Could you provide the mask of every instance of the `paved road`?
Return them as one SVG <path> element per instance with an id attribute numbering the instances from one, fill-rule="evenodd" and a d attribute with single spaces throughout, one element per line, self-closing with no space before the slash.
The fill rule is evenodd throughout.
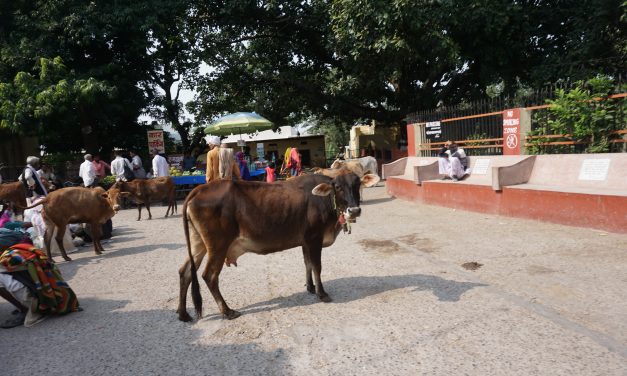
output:
<path id="1" fill-rule="evenodd" d="M 462 375 L 626 375 L 627 367 L 627 236 L 409 203 L 388 198 L 382 187 L 367 190 L 362 216 L 349 235 L 340 235 L 335 245 L 323 251 L 323 281 L 334 302 L 326 304 L 305 292 L 302 254 L 296 249 L 268 256 L 243 255 L 237 268 L 226 268 L 221 277 L 222 294 L 230 305 L 244 314 L 233 322 L 221 319 L 206 287 L 202 286 L 206 316 L 197 323 L 180 323 L 175 313 L 178 287 L 177 269 L 185 255 L 180 215 L 164 220 L 165 207 L 154 208 L 152 221 L 135 222 L 135 210 L 123 211 L 114 218 L 115 241 L 106 245 L 106 255 L 96 256 L 88 247 L 73 255 L 75 262 L 58 264 L 78 295 L 85 312 L 49 319 L 34 327 L 0 331 L 0 368 L 5 375 L 79 375 Z M 8 317 L 11 307 L 0 302 L 0 319 Z M 484 264 L 473 272 L 460 265 L 471 262 Z"/>

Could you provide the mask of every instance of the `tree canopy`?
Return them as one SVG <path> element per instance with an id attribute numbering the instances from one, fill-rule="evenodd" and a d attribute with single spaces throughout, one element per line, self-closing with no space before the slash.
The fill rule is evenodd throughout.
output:
<path id="1" fill-rule="evenodd" d="M 512 91 L 518 84 L 533 87 L 560 80 L 580 80 L 603 74 L 615 77 L 624 72 L 627 59 L 627 4 L 624 0 L 558 1 L 451 0 L 260 0 L 120 0 L 116 1 L 40 0 L 0 2 L 0 129 L 37 134 L 50 151 L 86 148 L 141 147 L 145 126 L 136 121 L 140 113 L 148 114 L 171 125 L 182 139 L 184 149 L 189 150 L 200 142 L 200 127 L 226 112 L 257 111 L 279 126 L 316 118 L 326 126 L 346 127 L 361 119 L 391 124 L 398 123 L 410 112 L 442 104 L 452 104 L 484 97 L 489 86 Z M 193 90 L 197 95 L 191 103 L 182 103 L 179 94 L 182 89 Z M 194 122 L 184 118 L 185 109 L 195 116 Z"/>

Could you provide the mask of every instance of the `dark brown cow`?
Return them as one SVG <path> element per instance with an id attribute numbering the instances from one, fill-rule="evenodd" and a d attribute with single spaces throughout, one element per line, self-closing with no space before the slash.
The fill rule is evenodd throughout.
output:
<path id="1" fill-rule="evenodd" d="M 155 202 L 160 202 L 165 200 L 168 204 L 165 218 L 171 213 L 173 215 L 177 210 L 177 206 L 175 194 L 175 185 L 172 177 L 159 177 L 152 179 L 137 179 L 130 182 L 118 181 L 109 190 L 112 200 L 119 203 L 118 198 L 121 193 L 128 193 L 135 201 L 138 205 L 138 216 L 137 221 L 141 220 L 141 216 L 142 206 L 145 205 L 149 215 L 149 219 L 152 219 L 150 208 L 150 203 Z"/>
<path id="2" fill-rule="evenodd" d="M 95 253 L 100 255 L 104 250 L 100 242 L 101 226 L 115 215 L 117 205 L 111 201 L 109 194 L 100 187 L 94 188 L 70 187 L 51 192 L 41 201 L 33 206 L 43 205 L 43 216 L 46 226 L 46 231 L 44 239 L 48 257 L 52 261 L 51 250 L 51 242 L 55 227 L 57 230 L 55 238 L 63 258 L 67 261 L 72 261 L 67 255 L 63 245 L 63 238 L 67 224 L 74 223 L 90 223 Z"/>
<path id="3" fill-rule="evenodd" d="M 321 267 L 321 248 L 331 246 L 343 227 L 360 215 L 359 200 L 359 188 L 362 181 L 354 174 L 345 174 L 333 179 L 322 175 L 303 175 L 288 181 L 272 183 L 235 181 L 215 181 L 195 188 L 188 196 L 183 207 L 184 230 L 188 248 L 188 258 L 179 270 L 180 278 L 180 296 L 178 311 L 180 321 L 191 321 L 186 309 L 187 289 L 192 282 L 192 297 L 197 316 L 202 316 L 202 302 L 196 272 L 196 265 L 200 265 L 205 254 L 209 256 L 202 276 L 208 286 L 224 317 L 231 319 L 238 317 L 240 313 L 229 308 L 221 295 L 218 284 L 218 278 L 224 263 L 237 265 L 237 258 L 248 251 L 263 255 L 301 246 L 306 268 L 306 284 L 308 292 L 315 293 L 324 303 L 331 300 L 323 288 L 320 277 Z M 379 179 L 376 175 L 367 175 L 362 178 L 368 185 L 377 183 Z"/>
<path id="4" fill-rule="evenodd" d="M 26 198 L 26 189 L 23 183 L 18 181 L 19 182 L 0 184 L 0 201 L 5 201 L 10 203 L 16 208 L 24 209 L 27 205 Z"/>

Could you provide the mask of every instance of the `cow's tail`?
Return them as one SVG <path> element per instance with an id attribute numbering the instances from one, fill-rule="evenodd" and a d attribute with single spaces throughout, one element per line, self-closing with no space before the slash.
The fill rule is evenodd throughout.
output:
<path id="1" fill-rule="evenodd" d="M 191 250 L 191 245 L 189 233 L 189 222 L 187 214 L 187 205 L 191 197 L 188 197 L 184 202 L 182 209 L 182 213 L 185 237 L 188 251 L 188 255 L 190 263 L 191 277 L 191 289 L 192 301 L 198 318 L 202 318 L 202 299 L 200 290 L 199 283 L 197 276 L 195 262 Z"/>
<path id="2" fill-rule="evenodd" d="M 47 203 L 48 199 L 46 196 L 45 198 L 32 205 L 24 207 L 16 203 L 14 203 L 14 206 L 22 210 L 30 209 L 38 206 Z"/>

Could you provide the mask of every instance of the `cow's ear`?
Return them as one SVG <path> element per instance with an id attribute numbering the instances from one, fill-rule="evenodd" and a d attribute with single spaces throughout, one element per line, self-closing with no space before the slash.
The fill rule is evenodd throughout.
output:
<path id="1" fill-rule="evenodd" d="M 313 188 L 312 193 L 313 195 L 320 196 L 328 196 L 333 191 L 333 187 L 329 184 L 325 183 L 322 183 Z"/>
<path id="2" fill-rule="evenodd" d="M 361 182 L 364 187 L 371 187 L 375 185 L 380 181 L 380 177 L 378 175 L 374 174 L 367 174 L 362 177 Z"/>

